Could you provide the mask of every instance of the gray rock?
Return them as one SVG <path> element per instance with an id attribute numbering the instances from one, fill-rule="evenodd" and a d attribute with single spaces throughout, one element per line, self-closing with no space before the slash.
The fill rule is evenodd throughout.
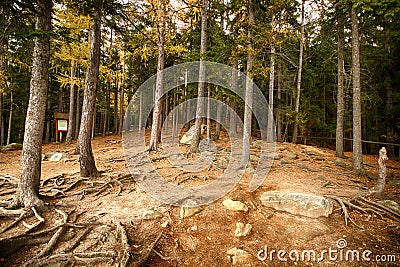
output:
<path id="1" fill-rule="evenodd" d="M 235 247 L 233 248 L 232 248 L 227 251 L 227 255 L 228 255 L 231 261 L 233 266 L 248 264 L 255 262 L 259 261 L 258 260 L 256 257 L 245 251 L 241 249 Z"/>
<path id="2" fill-rule="evenodd" d="M 332 212 L 333 208 L 333 204 L 327 199 L 323 197 L 317 195 L 305 193 L 291 192 L 270 191 L 268 192 L 264 192 L 260 198 L 263 205 L 267 207 L 273 208 L 280 211 L 285 211 L 295 215 L 300 215 L 309 217 L 313 218 L 317 218 L 323 216 L 328 217 Z"/>
<path id="3" fill-rule="evenodd" d="M 237 211 L 242 211 L 246 212 L 248 211 L 248 207 L 243 203 L 239 201 L 234 201 L 231 199 L 227 199 L 222 202 L 222 203 L 224 206 L 230 210 Z"/>
<path id="4" fill-rule="evenodd" d="M 0 151 L 9 151 L 18 150 L 22 149 L 22 144 L 16 143 L 10 143 L 10 144 L 0 147 Z"/>
<path id="5" fill-rule="evenodd" d="M 244 225 L 246 224 L 239 222 L 237 224 L 236 222 L 235 237 L 242 237 L 247 236 L 250 232 L 252 228 L 252 226 L 253 225 L 249 224 Z"/>

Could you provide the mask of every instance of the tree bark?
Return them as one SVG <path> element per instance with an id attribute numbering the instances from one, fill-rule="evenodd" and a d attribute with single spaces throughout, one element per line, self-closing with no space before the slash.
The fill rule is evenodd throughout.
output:
<path id="1" fill-rule="evenodd" d="M 232 109 L 229 113 L 229 135 L 234 137 L 237 136 L 237 129 L 236 112 L 236 108 L 237 108 L 235 96 L 234 98 L 233 96 L 231 106 L 232 104 Z M 232 88 L 234 92 L 238 92 L 238 78 L 237 61 L 232 67 Z"/>
<path id="2" fill-rule="evenodd" d="M 0 146 L 3 146 L 4 144 L 4 123 L 3 106 L 3 92 L 4 91 L 0 90 Z"/>
<path id="3" fill-rule="evenodd" d="M 271 48 L 270 63 L 269 84 L 269 107 L 271 111 L 272 115 L 274 111 L 274 91 L 275 71 L 275 55 L 276 49 L 274 44 L 273 43 Z M 267 136 L 267 140 L 271 141 L 275 139 L 273 138 L 275 129 L 274 130 L 273 117 L 269 118 L 268 117 Z M 275 30 L 274 29 L 275 22 L 274 21 L 274 15 L 271 22 L 271 31 Z"/>
<path id="4" fill-rule="evenodd" d="M 204 115 L 204 104 L 205 82 L 204 84 L 205 76 L 205 71 L 203 63 L 206 50 L 207 38 L 207 22 L 208 4 L 208 0 L 202 0 L 201 25 L 201 29 L 200 52 L 200 59 L 199 78 L 197 99 L 196 114 L 195 126 L 193 138 L 188 152 L 193 153 L 198 152 L 198 146 L 200 141 L 201 133 L 201 126 Z"/>
<path id="5" fill-rule="evenodd" d="M 24 205 L 26 208 L 36 206 L 42 207 L 43 203 L 39 198 L 39 190 L 41 170 L 41 162 L 42 142 L 47 93 L 49 82 L 49 74 L 50 42 L 52 0 L 38 0 L 36 7 L 36 16 L 35 31 L 43 33 L 34 38 L 34 46 L 31 76 L 30 87 L 30 95 L 26 119 L 22 155 L 22 167 L 20 181 L 15 200 L 17 205 Z"/>
<path id="6" fill-rule="evenodd" d="M 297 90 L 295 106 L 296 118 L 295 116 L 294 128 L 293 132 L 292 143 L 295 144 L 297 143 L 298 133 L 298 117 L 300 110 L 300 103 L 301 85 L 302 75 L 303 55 L 304 51 L 305 35 L 305 15 L 304 4 L 305 0 L 302 0 L 301 5 L 301 30 L 300 42 L 299 63 L 298 68 L 297 83 L 296 88 Z"/>
<path id="7" fill-rule="evenodd" d="M 283 141 L 282 134 L 282 110 L 281 108 L 282 104 L 281 99 L 282 101 L 281 74 L 281 65 L 282 64 L 278 63 L 278 70 L 277 79 L 278 77 L 277 86 L 277 92 L 278 106 L 276 114 L 276 118 L 277 134 L 277 140 L 278 142 L 282 142 Z"/>
<path id="8" fill-rule="evenodd" d="M 9 145 L 11 140 L 11 131 L 12 127 L 13 109 L 14 102 L 13 99 L 13 91 L 11 88 L 10 93 L 10 104 L 9 117 L 8 126 L 7 139 L 6 144 Z"/>
<path id="9" fill-rule="evenodd" d="M 252 27 L 254 24 L 254 16 L 252 6 L 252 0 L 248 0 L 248 13 L 249 25 L 248 34 L 247 57 L 246 74 L 245 101 L 244 121 L 243 130 L 242 160 L 242 167 L 247 167 L 245 166 L 250 158 L 250 145 L 251 137 L 252 115 L 253 91 L 253 84 L 251 79 L 252 75 L 251 74 L 251 70 L 255 56 L 254 55 L 252 40 Z"/>
<path id="10" fill-rule="evenodd" d="M 101 26 L 101 18 L 100 11 L 96 10 L 93 16 L 92 21 L 90 60 L 89 66 L 86 74 L 84 96 L 82 108 L 82 114 L 79 135 L 78 139 L 80 168 L 80 175 L 83 177 L 97 176 L 98 172 L 93 155 L 91 142 L 92 138 L 92 131 L 96 100 L 96 95 L 99 72 L 100 56 Z"/>
<path id="11" fill-rule="evenodd" d="M 118 134 L 121 135 L 122 133 L 123 128 L 124 114 L 124 88 L 122 87 L 120 87 L 120 93 L 119 110 L 119 123 Z"/>
<path id="12" fill-rule="evenodd" d="M 75 65 L 73 61 L 71 62 L 70 75 L 71 80 L 70 87 L 70 92 L 69 111 L 69 117 L 68 130 L 66 138 L 66 144 L 70 145 L 71 144 L 72 144 L 74 130 L 75 124 L 75 113 L 74 115 L 75 107 L 75 86 L 74 82 L 75 72 Z"/>
<path id="13" fill-rule="evenodd" d="M 358 20 L 355 8 L 352 6 L 351 13 L 352 37 L 352 55 L 353 77 L 353 171 L 357 174 L 364 174 L 364 171 L 362 159 L 362 136 L 361 99 L 360 72 L 359 43 Z"/>
<path id="14" fill-rule="evenodd" d="M 159 17 L 158 30 L 158 44 L 157 42 L 158 50 L 158 60 L 157 67 L 156 86 L 154 96 L 155 105 L 154 105 L 152 126 L 151 130 L 151 134 L 149 147 L 149 151 L 157 151 L 161 129 L 162 100 L 163 80 L 163 75 L 165 55 L 164 47 L 165 29 L 165 1 L 163 0 L 159 2 L 158 13 Z"/>
<path id="15" fill-rule="evenodd" d="M 383 196 L 385 187 L 387 174 L 386 161 L 388 160 L 386 148 L 382 147 L 379 152 L 378 167 L 378 177 L 377 182 L 370 192 L 374 195 L 378 197 L 379 197 Z"/>
<path id="16" fill-rule="evenodd" d="M 80 90 L 78 86 L 76 94 L 76 111 L 75 116 L 76 114 L 75 121 L 75 134 L 74 138 L 77 140 L 79 135 L 80 129 Z"/>
<path id="17" fill-rule="evenodd" d="M 337 9 L 338 16 L 337 19 L 337 23 L 338 39 L 337 43 L 338 65 L 338 76 L 337 85 L 338 89 L 337 96 L 337 114 L 336 137 L 336 156 L 343 158 L 344 156 L 344 115 L 345 111 L 344 92 L 344 57 L 343 53 L 344 37 L 344 30 L 343 13 L 340 5 Z"/>

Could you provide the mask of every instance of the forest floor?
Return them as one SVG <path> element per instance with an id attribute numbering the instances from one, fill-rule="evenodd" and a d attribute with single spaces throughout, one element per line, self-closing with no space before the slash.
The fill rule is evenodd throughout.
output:
<path id="1" fill-rule="evenodd" d="M 57 198 L 45 201 L 51 204 L 48 212 L 41 213 L 44 220 L 40 227 L 30 230 L 36 234 L 34 245 L 25 246 L 8 256 L 0 259 L 0 266 L 40 266 L 39 261 L 31 261 L 46 248 L 56 229 L 64 228 L 55 246 L 39 259 L 49 262 L 57 257 L 61 260 L 51 266 L 70 266 L 74 264 L 92 266 L 118 266 L 123 266 L 124 256 L 129 249 L 133 254 L 127 266 L 137 266 L 139 262 L 144 266 L 232 266 L 232 258 L 227 251 L 235 247 L 246 252 L 238 252 L 247 255 L 244 260 L 246 266 L 397 266 L 400 262 L 400 218 L 391 219 L 387 216 L 379 217 L 374 213 L 349 210 L 350 217 L 359 227 L 350 223 L 346 226 L 341 208 L 335 202 L 334 211 L 329 217 L 309 218 L 267 208 L 261 204 L 260 197 L 264 192 L 273 190 L 312 193 L 322 196 L 333 195 L 347 201 L 359 194 L 364 193 L 377 182 L 372 177 L 377 175 L 377 155 L 367 155 L 363 156 L 364 166 L 370 177 L 355 176 L 351 171 L 351 153 L 346 153 L 347 159 L 337 158 L 333 150 L 311 146 L 277 143 L 277 154 L 279 154 L 263 184 L 253 194 L 247 191 L 250 174 L 246 172 L 240 183 L 224 197 L 206 206 L 194 216 L 184 218 L 180 217 L 180 208 L 164 204 L 152 198 L 145 192 L 141 190 L 130 175 L 124 157 L 121 136 L 96 137 L 93 141 L 93 149 L 97 167 L 103 173 L 100 177 L 85 179 L 80 177 L 78 156 L 73 154 L 75 145 L 47 144 L 43 146 L 43 153 L 63 152 L 69 155 L 56 162 L 46 160 L 42 162 L 41 194 Z M 0 202 L 12 199 L 20 173 L 21 161 L 21 150 L 0 152 Z M 363 261 L 329 260 L 326 255 L 323 261 L 292 261 L 288 255 L 290 251 L 315 250 L 318 257 L 323 250 L 338 250 L 338 239 L 348 244 L 341 250 L 357 250 L 361 253 L 366 250 L 372 251 L 371 262 Z M 156 162 L 159 173 L 163 174 L 163 165 L 171 181 L 184 186 L 195 186 L 213 178 L 218 171 L 209 169 L 195 175 L 174 173 L 168 166 L 166 158 Z M 388 164 L 388 180 L 384 198 L 400 203 L 400 163 L 389 159 Z M 20 236 L 27 232 L 27 228 L 21 222 L 0 235 L 0 239 Z M 228 198 L 240 201 L 249 206 L 247 212 L 229 210 L 221 203 Z M 257 254 L 266 248 L 270 251 L 286 250 L 286 262 L 278 259 L 277 251 L 264 261 L 257 259 Z M 251 224 L 252 229 L 246 237 L 234 237 L 237 222 Z M 71 223 L 39 235 L 38 230 L 48 229 L 60 223 L 64 213 L 71 214 L 66 221 Z M 16 218 L 0 217 L 0 230 L 15 220 Z M 389 260 L 391 254 L 397 258 L 395 262 L 378 262 L 378 255 Z M 38 219 L 32 216 L 22 220 L 32 226 Z M 220 149 L 227 145 L 223 138 L 215 144 Z M 143 219 L 143 213 L 148 215 L 155 210 L 154 219 Z M 123 232 L 121 227 L 126 230 L 126 241 Z"/>

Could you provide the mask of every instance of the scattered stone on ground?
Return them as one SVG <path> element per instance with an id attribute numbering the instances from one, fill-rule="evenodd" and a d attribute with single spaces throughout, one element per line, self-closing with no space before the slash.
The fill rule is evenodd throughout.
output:
<path id="1" fill-rule="evenodd" d="M 0 151 L 9 151 L 18 150 L 22 149 L 22 144 L 16 143 L 10 143 L 10 144 L 0 147 Z"/>
<path id="2" fill-rule="evenodd" d="M 158 219 L 163 217 L 163 214 L 159 211 L 155 209 L 148 209 L 150 210 L 145 210 L 142 214 L 142 219 L 147 220 L 151 220 Z"/>
<path id="3" fill-rule="evenodd" d="M 263 193 L 260 198 L 263 205 L 267 207 L 273 208 L 280 211 L 285 211 L 295 215 L 300 215 L 309 217 L 313 218 L 317 218 L 323 216 L 328 217 L 332 212 L 333 208 L 333 204 L 327 199 L 321 196 L 306 193 L 292 192 L 269 191 Z"/>
<path id="4" fill-rule="evenodd" d="M 241 222 L 237 222 L 239 223 L 236 223 L 235 236 L 238 237 L 242 237 L 247 236 L 250 232 L 252 228 L 252 225 L 250 224 L 245 224 Z"/>
<path id="5" fill-rule="evenodd" d="M 231 261 L 234 266 L 248 264 L 258 261 L 258 259 L 254 256 L 244 250 L 233 247 L 235 248 L 232 248 L 227 251 L 227 255 L 228 255 Z"/>
<path id="6" fill-rule="evenodd" d="M 286 155 L 288 159 L 293 160 L 297 159 L 298 157 L 297 153 L 292 152 L 288 152 L 290 153 L 286 153 L 288 154 Z"/>
<path id="7" fill-rule="evenodd" d="M 203 209 L 203 208 L 199 206 L 195 207 L 188 207 L 182 206 L 180 210 L 180 218 L 187 218 L 192 216 L 202 211 Z"/>
<path id="8" fill-rule="evenodd" d="M 230 210 L 237 211 L 242 211 L 246 212 L 248 211 L 248 207 L 243 203 L 239 201 L 235 201 L 231 199 L 227 199 L 222 202 L 222 203 L 224 206 Z"/>

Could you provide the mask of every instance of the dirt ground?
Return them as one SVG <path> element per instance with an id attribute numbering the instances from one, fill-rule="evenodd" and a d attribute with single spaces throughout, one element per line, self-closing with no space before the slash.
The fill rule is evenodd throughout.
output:
<path id="1" fill-rule="evenodd" d="M 319 195 L 333 195 L 348 200 L 372 187 L 377 181 L 373 179 L 354 175 L 351 171 L 351 153 L 346 153 L 347 159 L 338 159 L 332 150 L 310 146 L 278 143 L 276 152 L 278 156 L 263 184 L 252 194 L 247 189 L 251 173 L 247 173 L 238 185 L 224 197 L 204 207 L 202 211 L 188 218 L 180 218 L 180 208 L 164 204 L 152 198 L 137 186 L 126 165 L 120 136 L 97 137 L 92 141 L 97 168 L 103 172 L 102 176 L 81 181 L 68 190 L 64 190 L 80 179 L 78 155 L 73 155 L 75 145 L 47 144 L 43 146 L 43 153 L 63 152 L 69 155 L 57 162 L 42 161 L 42 181 L 41 194 L 56 196 L 56 199 L 45 201 L 76 214 L 82 213 L 76 223 L 93 227 L 73 251 L 77 253 L 88 251 L 115 251 L 116 255 L 97 262 L 83 261 L 82 265 L 95 266 L 116 266 L 123 252 L 118 244 L 120 240 L 116 235 L 116 225 L 119 221 L 126 229 L 132 255 L 129 266 L 135 266 L 134 263 L 147 253 L 146 266 L 232 266 L 232 259 L 226 252 L 234 247 L 244 250 L 254 258 L 243 266 L 395 266 L 400 264 L 400 225 L 398 221 L 355 210 L 350 210 L 350 217 L 359 227 L 350 223 L 346 226 L 342 212 L 336 202 L 334 211 L 329 217 L 311 218 L 278 211 L 264 207 L 259 200 L 263 192 L 274 190 L 313 193 Z M 293 261 L 287 256 L 290 251 L 314 250 L 319 253 L 324 250 L 337 249 L 340 238 L 347 242 L 345 249 L 362 251 L 371 250 L 370 261 L 323 260 L 319 262 L 305 260 Z M 15 182 L 20 176 L 21 150 L 0 152 L 0 201 L 7 201 L 11 199 L 15 190 Z M 211 169 L 195 175 L 187 174 L 180 175 L 168 168 L 168 160 L 162 159 L 155 163 L 160 174 L 167 176 L 170 181 L 183 186 L 192 186 L 205 183 L 218 175 L 222 170 Z M 384 198 L 400 203 L 400 163 L 390 159 L 387 163 L 388 169 L 388 180 Z M 8 257 L 0 259 L 0 266 L 21 266 L 38 253 L 46 244 L 25 246 Z M 64 244 L 83 232 L 83 228 L 71 227 L 64 234 L 66 241 L 60 240 L 51 254 L 60 253 Z M 221 203 L 228 198 L 240 201 L 248 206 L 249 212 L 227 210 Z M 373 176 L 377 176 L 377 155 L 367 155 L 363 157 L 366 171 Z M 277 252 L 263 261 L 256 258 L 257 254 L 266 248 L 277 251 L 282 250 L 287 252 L 285 261 L 278 260 Z M 252 230 L 246 237 L 234 237 L 237 222 L 251 224 Z M 42 215 L 46 221 L 42 229 L 50 227 L 60 220 L 60 214 L 49 212 Z M 11 237 L 25 230 L 21 223 L 15 227 L 1 234 L 0 238 Z M 148 220 L 141 217 L 147 210 L 158 210 L 161 214 L 159 218 Z M 16 218 L 0 217 L 0 230 Z M 379 262 L 377 257 L 389 259 L 391 254 L 396 257 L 395 262 Z M 222 149 L 227 145 L 223 135 L 222 141 L 215 142 L 218 148 Z M 35 221 L 34 217 L 25 220 L 31 224 Z M 55 266 L 72 266 L 71 262 L 64 265 L 50 265 Z M 6 184 L 13 179 L 14 185 Z"/>

